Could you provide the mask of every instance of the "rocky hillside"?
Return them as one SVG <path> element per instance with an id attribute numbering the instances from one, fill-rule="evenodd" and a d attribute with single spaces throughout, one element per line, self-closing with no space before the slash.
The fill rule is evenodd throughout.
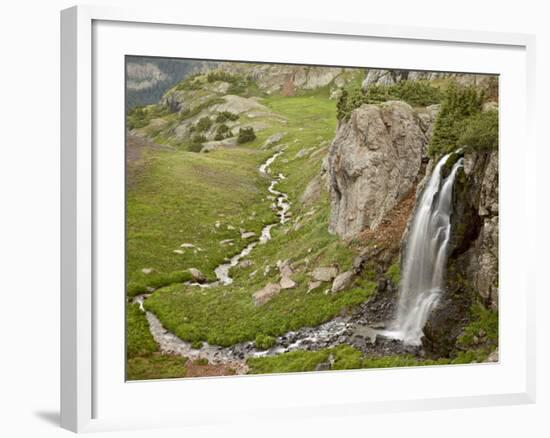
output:
<path id="1" fill-rule="evenodd" d="M 139 106 L 157 103 L 161 97 L 168 89 L 188 76 L 192 74 L 205 71 L 215 67 L 217 62 L 181 60 L 166 58 L 129 56 L 126 65 L 126 76 L 127 108 L 130 109 Z"/>
<path id="2" fill-rule="evenodd" d="M 268 94 L 279 93 L 289 96 L 296 94 L 300 90 L 311 90 L 332 85 L 332 92 L 345 85 L 357 74 L 358 69 L 350 69 L 338 67 L 327 67 L 305 66 L 282 64 L 257 64 L 235 63 L 225 63 L 219 66 L 222 70 L 235 74 L 244 75 L 255 81 L 260 89 Z"/>

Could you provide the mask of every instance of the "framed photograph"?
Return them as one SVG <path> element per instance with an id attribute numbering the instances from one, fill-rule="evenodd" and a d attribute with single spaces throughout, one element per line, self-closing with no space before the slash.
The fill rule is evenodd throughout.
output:
<path id="1" fill-rule="evenodd" d="M 62 11 L 62 426 L 75 432 L 201 424 L 234 421 L 252 416 L 275 420 L 282 416 L 302 417 L 526 403 L 534 402 L 534 275 L 525 257 L 534 243 L 534 143 L 532 134 L 534 41 L 533 36 L 384 26 L 360 23 L 325 23 L 267 18 L 227 23 L 222 17 L 76 6 Z"/>

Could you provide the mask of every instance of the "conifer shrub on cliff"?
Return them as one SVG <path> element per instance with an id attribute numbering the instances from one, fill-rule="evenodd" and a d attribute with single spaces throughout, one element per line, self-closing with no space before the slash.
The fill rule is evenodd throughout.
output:
<path id="1" fill-rule="evenodd" d="M 445 94 L 435 124 L 432 138 L 429 149 L 429 155 L 433 157 L 437 157 L 455 150 L 462 145 L 460 141 L 461 134 L 469 129 L 470 124 L 473 123 L 478 127 L 469 132 L 474 135 L 480 130 L 480 123 L 485 123 L 485 119 L 479 119 L 485 96 L 483 90 L 480 90 L 473 86 L 465 87 L 460 87 L 452 82 Z"/>
<path id="2" fill-rule="evenodd" d="M 465 120 L 463 128 L 459 137 L 459 145 L 464 146 L 465 150 L 479 151 L 477 152 L 496 150 L 498 147 L 498 131 L 499 127 L 498 114 L 498 110 L 489 110 L 489 111 L 478 113 Z"/>
<path id="3" fill-rule="evenodd" d="M 377 104 L 393 100 L 400 100 L 406 102 L 413 107 L 430 105 L 440 103 L 444 95 L 442 91 L 428 82 L 422 81 L 411 81 L 405 80 L 392 85 L 387 85 L 371 84 L 365 91 L 360 85 L 355 84 L 348 89 L 344 89 L 337 103 L 337 116 L 339 120 L 348 120 L 353 110 L 364 104 Z"/>
<path id="4" fill-rule="evenodd" d="M 248 142 L 250 142 L 256 139 L 256 136 L 253 127 L 245 127 L 239 129 L 239 132 L 237 140 L 238 143 L 241 144 Z"/>

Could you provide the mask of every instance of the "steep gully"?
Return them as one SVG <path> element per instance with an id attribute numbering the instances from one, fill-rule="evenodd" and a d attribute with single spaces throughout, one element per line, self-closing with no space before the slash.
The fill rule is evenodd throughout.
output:
<path id="1" fill-rule="evenodd" d="M 446 251 L 450 233 L 450 207 L 454 178 L 463 161 L 458 161 L 447 178 L 442 179 L 441 170 L 448 158 L 446 155 L 436 166 L 424 190 L 416 211 L 406 248 L 403 277 L 395 320 L 376 325 L 362 317 L 361 313 L 334 319 L 317 327 L 306 327 L 277 337 L 274 346 L 267 350 L 259 350 L 252 341 L 239 343 L 229 347 L 210 345 L 206 342 L 199 348 L 192 348 L 191 343 L 184 341 L 165 329 L 154 314 L 144 309 L 143 302 L 150 294 L 139 295 L 133 299 L 146 314 L 151 334 L 163 352 L 180 355 L 193 360 L 204 358 L 213 364 L 224 364 L 234 369 L 239 375 L 247 372 L 246 358 L 251 357 L 270 356 L 297 350 L 314 350 L 333 347 L 343 344 L 352 344 L 364 352 L 379 355 L 398 353 L 417 353 L 420 349 L 422 330 L 430 311 L 434 308 L 443 289 L 443 278 L 447 255 Z M 230 269 L 238 264 L 241 259 L 249 255 L 257 244 L 266 244 L 271 238 L 271 229 L 277 225 L 287 223 L 290 206 L 288 195 L 275 189 L 276 185 L 285 178 L 282 174 L 271 177 L 270 166 L 284 151 L 278 151 L 259 167 L 259 172 L 272 178 L 268 191 L 277 198 L 275 203 L 279 221 L 264 227 L 258 240 L 251 243 L 238 254 L 215 269 L 217 281 L 205 284 L 187 283 L 194 286 L 206 288 L 218 285 L 229 285 L 233 281 L 229 275 Z"/>

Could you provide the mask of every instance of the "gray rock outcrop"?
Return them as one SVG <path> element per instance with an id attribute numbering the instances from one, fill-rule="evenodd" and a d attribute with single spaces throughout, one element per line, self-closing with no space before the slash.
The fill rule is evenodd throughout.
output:
<path id="1" fill-rule="evenodd" d="M 440 72 L 413 71 L 399 70 L 371 69 L 367 69 L 365 78 L 361 86 L 366 90 L 371 85 L 393 85 L 403 80 L 416 81 L 420 80 L 429 81 L 445 79 L 452 79 L 461 85 L 468 86 L 473 85 L 484 88 L 489 86 L 492 79 L 491 75 L 458 73 Z"/>
<path id="2" fill-rule="evenodd" d="M 332 285 L 331 290 L 332 293 L 336 293 L 341 291 L 345 289 L 350 285 L 352 281 L 354 276 L 354 272 L 352 271 L 347 271 L 338 275 L 334 280 Z"/>
<path id="3" fill-rule="evenodd" d="M 418 178 L 429 137 L 429 131 L 435 118 L 436 108 L 430 111 L 422 110 L 422 116 L 408 104 L 400 101 L 391 101 L 378 105 L 363 105 L 352 112 L 349 121 L 340 123 L 334 140 L 330 148 L 328 158 L 328 178 L 331 206 L 331 213 L 329 231 L 337 234 L 343 238 L 352 238 L 366 228 L 375 229 L 381 222 L 386 214 L 401 201 L 413 187 Z"/>
<path id="4" fill-rule="evenodd" d="M 254 293 L 252 297 L 255 306 L 260 306 L 266 303 L 279 293 L 281 290 L 281 285 L 273 283 L 268 283 L 265 287 Z"/>

